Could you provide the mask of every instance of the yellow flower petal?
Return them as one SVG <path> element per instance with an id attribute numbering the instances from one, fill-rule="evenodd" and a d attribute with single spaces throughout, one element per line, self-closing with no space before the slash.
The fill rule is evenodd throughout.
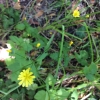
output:
<path id="1" fill-rule="evenodd" d="M 73 43 L 73 41 L 70 41 L 69 45 L 71 46 Z"/>
<path id="2" fill-rule="evenodd" d="M 86 16 L 86 18 L 89 18 L 90 17 L 88 13 Z"/>
<path id="3" fill-rule="evenodd" d="M 74 17 L 80 17 L 80 12 L 76 9 L 75 11 L 74 9 L 73 16 Z"/>
<path id="4" fill-rule="evenodd" d="M 9 49 L 6 51 L 10 53 L 12 51 Z"/>
<path id="5" fill-rule="evenodd" d="M 36 46 L 37 48 L 40 47 L 41 44 L 39 43 L 38 42 Z"/>
<path id="6" fill-rule="evenodd" d="M 31 85 L 32 83 L 33 85 L 33 81 L 35 77 L 31 71 L 30 73 L 30 68 L 29 68 L 25 70 L 24 70 L 19 74 L 18 78 L 19 82 L 20 80 L 19 85 L 22 85 L 22 87 L 27 87 Z"/>

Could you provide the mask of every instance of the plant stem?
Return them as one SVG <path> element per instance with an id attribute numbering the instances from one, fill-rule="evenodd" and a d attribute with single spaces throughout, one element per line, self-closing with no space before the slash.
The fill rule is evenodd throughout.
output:
<path id="1" fill-rule="evenodd" d="M 5 97 L 15 90 L 19 87 L 21 87 L 19 85 L 15 87 L 10 90 L 6 93 L 4 91 L 5 95 L 3 98 Z M 1 92 L 1 91 L 0 90 L 0 92 Z"/>
<path id="2" fill-rule="evenodd" d="M 64 36 L 65 32 L 64 31 L 65 29 L 63 25 L 62 26 L 62 38 L 61 42 L 60 51 L 58 62 L 57 66 L 56 71 L 55 77 L 57 77 L 58 71 L 60 66 L 62 53 L 63 49 Z"/>
<path id="3" fill-rule="evenodd" d="M 91 37 L 90 33 L 87 26 L 85 22 L 83 23 L 86 29 L 86 31 L 88 35 L 90 45 L 91 53 L 91 61 L 92 63 L 94 58 L 93 55 L 93 49 Z"/>

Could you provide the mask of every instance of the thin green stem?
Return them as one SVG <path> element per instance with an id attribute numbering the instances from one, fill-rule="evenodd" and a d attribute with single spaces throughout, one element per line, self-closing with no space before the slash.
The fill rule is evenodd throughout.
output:
<path id="1" fill-rule="evenodd" d="M 94 36 L 90 36 L 92 37 L 92 39 L 96 52 L 97 56 L 96 54 L 98 60 L 99 57 L 99 54 L 95 41 L 93 37 Z"/>
<path id="2" fill-rule="evenodd" d="M 4 91 L 0 91 L 0 92 L 4 94 L 4 95 L 3 99 L 5 97 L 15 90 L 20 87 L 19 85 L 15 87 L 10 90 L 6 93 Z"/>
<path id="3" fill-rule="evenodd" d="M 54 26 L 50 26 L 52 25 L 48 26 L 44 29 L 43 28 L 43 32 L 45 30 L 53 29 L 61 34 L 62 34 L 62 31 L 61 31 Z M 67 33 L 63 35 L 66 37 L 68 37 L 69 36 L 81 41 L 82 41 L 82 39 L 77 37 L 78 36 L 75 36 L 71 34 L 64 31 L 64 33 Z"/>
<path id="4" fill-rule="evenodd" d="M 1 93 L 5 95 L 7 94 L 7 93 L 1 90 L 0 89 L 0 93 Z"/>
<path id="5" fill-rule="evenodd" d="M 56 71 L 55 77 L 57 77 L 58 71 L 60 66 L 62 53 L 63 49 L 63 45 L 64 39 L 65 29 L 63 25 L 62 26 L 62 37 L 60 49 L 59 57 L 57 66 Z"/>
<path id="6" fill-rule="evenodd" d="M 93 49 L 91 37 L 90 33 L 87 26 L 85 22 L 84 21 L 84 25 L 86 29 L 86 33 L 87 32 L 90 45 L 91 53 L 91 61 L 92 63 L 94 58 L 93 55 Z"/>

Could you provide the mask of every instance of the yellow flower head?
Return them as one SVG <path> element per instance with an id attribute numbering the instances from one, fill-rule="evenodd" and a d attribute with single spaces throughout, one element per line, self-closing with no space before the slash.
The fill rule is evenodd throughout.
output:
<path id="1" fill-rule="evenodd" d="M 77 9 L 73 11 L 73 17 L 80 17 L 80 13 Z"/>
<path id="2" fill-rule="evenodd" d="M 41 44 L 39 43 L 38 42 L 36 46 L 37 48 L 40 47 Z"/>
<path id="3" fill-rule="evenodd" d="M 9 49 L 6 51 L 10 53 L 12 51 Z"/>
<path id="4" fill-rule="evenodd" d="M 30 73 L 30 68 L 27 69 L 22 71 L 18 77 L 18 80 L 20 80 L 19 85 L 22 85 L 22 87 L 27 87 L 31 85 L 32 83 L 33 85 L 33 80 L 35 77 L 31 71 Z"/>
<path id="5" fill-rule="evenodd" d="M 86 18 L 89 18 L 90 17 L 88 13 L 86 16 Z"/>
<path id="6" fill-rule="evenodd" d="M 73 43 L 73 41 L 70 41 L 69 45 L 71 46 Z"/>

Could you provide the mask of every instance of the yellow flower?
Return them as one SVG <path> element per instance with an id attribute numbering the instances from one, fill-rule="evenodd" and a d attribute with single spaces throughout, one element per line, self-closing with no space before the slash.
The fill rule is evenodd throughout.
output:
<path id="1" fill-rule="evenodd" d="M 39 43 L 38 42 L 36 46 L 37 48 L 40 47 L 41 44 Z"/>
<path id="2" fill-rule="evenodd" d="M 89 18 L 90 17 L 88 13 L 86 16 L 86 18 Z"/>
<path id="3" fill-rule="evenodd" d="M 30 68 L 27 69 L 22 71 L 18 77 L 18 80 L 20 80 L 19 85 L 22 85 L 22 87 L 27 87 L 33 84 L 33 81 L 35 77 L 31 71 L 30 73 Z"/>
<path id="4" fill-rule="evenodd" d="M 10 53 L 12 51 L 9 49 L 6 51 Z"/>
<path id="5" fill-rule="evenodd" d="M 74 10 L 73 15 L 73 17 L 80 17 L 80 12 L 78 10 Z"/>
<path id="6" fill-rule="evenodd" d="M 71 46 L 73 43 L 73 41 L 70 41 L 69 45 Z"/>

